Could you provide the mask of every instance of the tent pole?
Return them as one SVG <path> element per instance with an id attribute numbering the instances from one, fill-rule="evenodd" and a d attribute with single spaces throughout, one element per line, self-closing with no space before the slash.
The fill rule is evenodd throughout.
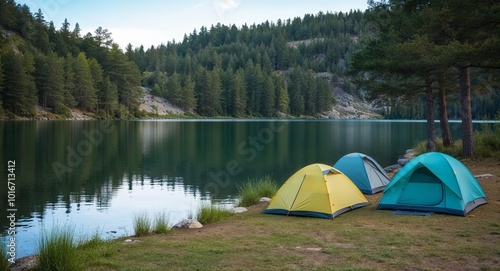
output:
<path id="1" fill-rule="evenodd" d="M 301 185 L 300 185 L 295 197 L 288 211 L 287 215 L 288 217 L 290 213 L 293 208 L 293 206 L 300 191 L 304 181 L 307 174 L 305 174 L 302 180 Z"/>

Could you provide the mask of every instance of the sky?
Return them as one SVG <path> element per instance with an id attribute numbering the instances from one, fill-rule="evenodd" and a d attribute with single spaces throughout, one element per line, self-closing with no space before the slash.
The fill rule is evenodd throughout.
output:
<path id="1" fill-rule="evenodd" d="M 358 9 L 363 11 L 367 9 L 367 0 L 207 0 L 178 0 L 174 1 L 166 0 L 73 0 L 17 0 L 16 3 L 28 5 L 32 13 L 41 9 L 47 22 L 53 21 L 56 29 L 60 28 L 66 17 L 72 30 L 77 22 L 84 35 L 89 32 L 93 33 L 99 27 L 110 30 L 113 39 L 123 50 L 129 42 L 135 48 L 143 45 L 147 48 L 171 41 L 181 42 L 185 34 L 193 33 L 194 28 L 198 30 L 203 26 L 209 28 L 218 23 L 240 27 L 245 23 L 249 26 L 254 23 L 258 24 L 266 21 L 275 22 L 279 19 L 284 20 L 289 18 L 302 17 L 306 14 L 316 14 L 320 12 L 347 12 Z"/>

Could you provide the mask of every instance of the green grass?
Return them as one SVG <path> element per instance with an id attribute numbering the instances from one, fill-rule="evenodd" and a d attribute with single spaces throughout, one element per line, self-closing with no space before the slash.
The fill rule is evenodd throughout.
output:
<path id="1" fill-rule="evenodd" d="M 476 146 L 475 152 L 475 156 L 482 158 L 489 158 L 500 157 L 500 124 L 498 123 L 492 124 L 494 125 L 484 123 L 481 127 L 481 132 L 475 132 L 474 134 Z"/>
<path id="2" fill-rule="evenodd" d="M 437 140 L 436 138 L 436 151 L 438 152 L 445 153 L 449 155 L 454 157 L 458 157 L 462 156 L 462 141 L 460 140 L 453 141 L 453 143 L 451 147 L 444 147 L 443 142 L 442 144 L 442 139 L 438 138 Z M 421 141 L 413 148 L 416 152 L 417 154 L 421 154 L 426 153 L 426 141 Z"/>
<path id="3" fill-rule="evenodd" d="M 135 236 L 142 236 L 150 234 L 152 231 L 152 223 L 147 212 L 143 212 L 134 215 L 133 225 L 134 231 Z"/>
<path id="4" fill-rule="evenodd" d="M 485 123 L 481 125 L 481 130 L 474 132 L 475 148 L 474 156 L 477 158 L 491 158 L 498 159 L 500 156 L 500 124 L 489 124 Z M 462 141 L 458 140 L 454 141 L 452 147 L 443 147 L 442 140 L 438 138 L 436 141 L 436 151 L 448 154 L 448 155 L 459 158 L 463 156 L 462 153 Z M 414 148 L 418 154 L 422 154 L 426 152 L 426 141 L 422 141 L 417 144 Z"/>
<path id="5" fill-rule="evenodd" d="M 74 227 L 68 226 L 58 226 L 49 231 L 44 230 L 42 233 L 38 243 L 38 254 L 36 270 L 43 270 L 64 271 L 62 270 L 74 271 L 81 270 L 84 266 L 84 261 L 77 251 L 77 241 L 75 237 L 75 232 Z"/>
<path id="6" fill-rule="evenodd" d="M 107 250 L 118 251 L 108 258 L 99 257 L 89 260 L 89 265 L 86 270 L 99 270 L 103 271 L 120 270 L 440 270 L 444 267 L 450 270 L 496 270 L 500 256 L 497 239 L 500 228 L 498 221 L 498 205 L 493 200 L 489 204 L 483 205 L 475 209 L 466 217 L 438 214 L 426 217 L 392 215 L 390 211 L 376 210 L 376 204 L 346 212 L 333 220 L 327 219 L 273 215 L 265 215 L 261 213 L 264 206 L 259 205 L 250 207 L 248 212 L 237 214 L 227 218 L 221 223 L 194 230 L 175 230 L 167 236 L 163 235 L 150 235 L 138 238 L 141 242 L 125 244 L 122 239 L 108 241 L 115 246 L 103 245 Z M 489 198 L 494 199 L 500 198 L 500 178 L 480 182 Z M 366 196 L 371 203 L 377 202 L 380 194 Z M 493 163 L 491 173 L 498 176 L 500 172 Z M 87 250 L 82 250 L 82 254 L 87 254 Z"/>
<path id="7" fill-rule="evenodd" d="M 88 238 L 81 238 L 83 239 L 79 240 L 78 247 L 81 248 L 92 248 L 97 247 L 107 241 L 100 237 L 100 234 L 98 230 L 96 230 L 93 235 L 92 235 Z"/>
<path id="8" fill-rule="evenodd" d="M 440 270 L 497 270 L 500 259 L 500 248 L 498 244 L 500 225 L 498 221 L 500 192 L 500 178 L 478 179 L 490 202 L 473 210 L 465 217 L 441 214 L 429 216 L 415 216 L 393 215 L 391 211 L 376 210 L 376 204 L 380 198 L 380 194 L 366 196 L 372 205 L 347 212 L 333 219 L 325 219 L 261 214 L 265 207 L 261 204 L 249 207 L 247 212 L 224 218 L 222 223 L 209 225 L 197 230 L 174 229 L 170 235 L 154 234 L 133 238 L 135 242 L 124 242 L 125 238 L 103 241 L 93 237 L 78 247 L 78 252 L 85 261 L 85 271 L 140 270 L 324 270 Z M 486 173 L 500 176 L 499 161 L 480 161 L 471 159 L 463 161 L 473 174 Z M 206 209 L 221 207 L 206 205 Z"/>
<path id="9" fill-rule="evenodd" d="M 0 242 L 0 271 L 7 271 L 9 268 L 9 262 L 8 260 L 9 258 L 7 254 L 7 243 L 3 240 L 1 241 Z"/>
<path id="10" fill-rule="evenodd" d="M 206 224 L 217 223 L 221 221 L 225 218 L 230 216 L 233 215 L 231 211 L 221 206 L 210 204 L 205 204 L 200 207 L 199 208 L 197 212 L 197 220 L 202 224 Z"/>
<path id="11" fill-rule="evenodd" d="M 154 227 L 153 232 L 159 234 L 164 234 L 169 233 L 171 232 L 171 228 L 168 226 L 169 222 L 169 220 L 165 212 L 161 212 L 157 214 L 156 215 L 154 219 Z"/>
<path id="12" fill-rule="evenodd" d="M 271 197 L 275 194 L 278 189 L 278 184 L 269 176 L 264 176 L 263 178 L 257 179 L 251 179 L 249 180 L 241 186 L 238 187 L 239 193 L 239 201 L 240 199 L 239 205 L 245 207 L 251 206 L 259 202 L 261 197 Z"/>

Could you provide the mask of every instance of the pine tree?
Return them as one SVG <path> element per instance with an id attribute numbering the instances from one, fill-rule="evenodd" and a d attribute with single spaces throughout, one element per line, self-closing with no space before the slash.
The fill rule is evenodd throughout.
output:
<path id="1" fill-rule="evenodd" d="M 317 99 L 316 103 L 317 113 L 325 112 L 326 111 L 330 111 L 332 106 L 333 102 L 332 92 L 331 91 L 329 82 L 324 79 L 320 78 L 317 78 L 317 84 L 318 92 Z"/>
<path id="2" fill-rule="evenodd" d="M 306 73 L 302 82 L 301 89 L 302 96 L 304 97 L 304 113 L 309 116 L 315 115 L 317 112 L 316 108 L 317 96 L 317 87 L 315 78 L 309 73 Z"/>
<path id="3" fill-rule="evenodd" d="M 166 83 L 166 98 L 173 104 L 178 106 L 182 106 L 183 100 L 183 94 L 180 75 L 176 73 L 173 73 L 168 79 Z"/>
<path id="4" fill-rule="evenodd" d="M 209 71 L 206 69 L 200 67 L 196 74 L 196 85 L 197 107 L 197 111 L 200 115 L 209 116 L 217 116 L 222 113 L 221 98 L 221 84 L 219 72 L 217 69 L 213 71 Z"/>
<path id="5" fill-rule="evenodd" d="M 190 112 L 194 111 L 196 108 L 195 87 L 195 83 L 193 79 L 188 75 L 185 79 L 183 85 L 182 104 L 182 108 L 187 111 Z"/>
<path id="6" fill-rule="evenodd" d="M 289 106 L 290 104 L 290 113 L 296 116 L 300 116 L 304 114 L 305 104 L 304 98 L 302 94 L 302 89 L 304 79 L 304 75 L 300 68 L 296 67 L 290 74 L 289 79 L 288 90 L 290 101 Z"/>
<path id="7" fill-rule="evenodd" d="M 79 108 L 89 111 L 95 111 L 97 108 L 97 96 L 96 91 L 93 80 L 92 75 L 88 61 L 84 53 L 83 52 L 78 55 L 73 64 L 75 88 L 72 94 L 73 94 Z"/>
<path id="8" fill-rule="evenodd" d="M 75 79 L 74 64 L 75 60 L 69 52 L 66 56 L 64 64 L 64 90 L 63 88 L 64 103 L 67 107 L 71 108 L 76 107 L 77 103 L 73 95 L 73 94 L 76 90 Z"/>
<path id="9" fill-rule="evenodd" d="M 283 76 L 279 74 L 275 76 L 276 105 L 275 107 L 278 113 L 287 114 L 289 113 L 289 106 L 290 100 L 288 94 L 288 92 L 285 85 L 285 80 Z"/>
<path id="10" fill-rule="evenodd" d="M 231 96 L 232 112 L 229 113 L 236 117 L 242 117 L 245 115 L 245 111 L 247 99 L 246 94 L 245 75 L 243 69 L 239 68 L 232 78 L 232 98 Z"/>
<path id="11" fill-rule="evenodd" d="M 46 54 L 52 50 L 51 45 L 49 41 L 49 36 L 47 30 L 46 22 L 42 13 L 41 9 L 39 9 L 37 13 L 35 13 L 34 27 L 34 31 L 33 44 L 42 52 Z"/>
<path id="12" fill-rule="evenodd" d="M 261 101 L 261 94 L 263 93 L 262 89 L 263 85 L 263 75 L 259 65 L 254 65 L 252 60 L 250 58 L 245 66 L 245 70 L 246 94 L 247 100 L 246 107 L 246 111 L 248 115 L 255 115 L 260 113 Z"/>
<path id="13" fill-rule="evenodd" d="M 116 84 L 118 88 L 119 103 L 124 106 L 132 116 L 139 117 L 140 113 L 139 107 L 141 103 L 141 99 L 143 92 L 140 87 L 140 82 L 141 76 L 135 63 L 128 61 L 126 56 L 115 43 L 107 55 L 107 60 L 104 65 L 104 69 L 112 82 Z"/>
<path id="14" fill-rule="evenodd" d="M 35 84 L 34 79 L 31 73 L 34 69 L 34 64 L 30 56 L 26 56 L 11 49 L 3 55 L 1 60 L 3 65 L 4 77 L 2 96 L 1 98 L 4 108 L 17 115 L 29 117 L 35 117 L 36 113 L 35 107 L 37 100 Z"/>
<path id="15" fill-rule="evenodd" d="M 47 55 L 38 55 L 35 62 L 36 66 L 35 80 L 38 91 L 39 103 L 46 108 L 52 108 L 56 114 L 67 114 L 70 112 L 64 103 L 64 60 L 60 58 L 54 53 L 51 53 Z"/>
<path id="16" fill-rule="evenodd" d="M 275 110 L 275 86 L 273 80 L 271 76 L 264 76 L 262 90 L 261 99 L 259 103 L 261 104 L 260 111 L 261 115 L 264 117 L 270 117 L 274 116 Z"/>
<path id="17" fill-rule="evenodd" d="M 8 29 L 12 30 L 15 26 L 16 20 L 16 16 L 15 12 L 16 6 L 15 2 L 11 0 L 1 0 L 0 3 L 0 25 Z"/>
<path id="18" fill-rule="evenodd" d="M 112 33 L 107 29 L 103 29 L 102 27 L 98 27 L 95 31 L 95 35 L 94 37 L 99 47 L 110 48 L 112 47 L 113 43 L 111 36 Z"/>
<path id="19" fill-rule="evenodd" d="M 111 118 L 116 117 L 119 104 L 118 103 L 118 88 L 116 84 L 110 81 L 109 77 L 105 77 L 102 81 L 100 85 L 101 85 L 97 93 L 98 101 L 99 108 L 102 110 L 100 114 L 105 118 Z"/>

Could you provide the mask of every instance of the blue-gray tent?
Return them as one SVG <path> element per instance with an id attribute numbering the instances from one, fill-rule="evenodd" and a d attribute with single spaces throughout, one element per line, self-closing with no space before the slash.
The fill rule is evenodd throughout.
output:
<path id="1" fill-rule="evenodd" d="M 430 152 L 419 156 L 413 159 L 400 170 L 386 187 L 377 209 L 385 209 L 427 211 L 446 213 L 464 216 L 470 211 L 480 205 L 487 203 L 485 194 L 482 188 L 473 175 L 461 162 L 452 157 L 442 153 L 436 152 Z"/>
<path id="2" fill-rule="evenodd" d="M 362 193 L 367 194 L 374 194 L 382 191 L 390 181 L 390 180 L 385 171 L 374 159 L 367 155 L 360 153 L 351 153 L 342 157 L 332 166 L 337 169 L 349 177 Z"/>

